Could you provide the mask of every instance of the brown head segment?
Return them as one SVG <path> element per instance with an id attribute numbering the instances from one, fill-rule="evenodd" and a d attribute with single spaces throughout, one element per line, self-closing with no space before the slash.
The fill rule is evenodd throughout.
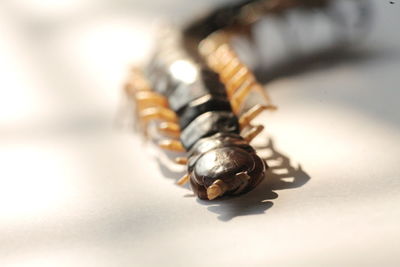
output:
<path id="1" fill-rule="evenodd" d="M 214 148 L 200 154 L 197 158 L 190 171 L 190 180 L 193 191 L 197 194 L 199 198 L 211 200 L 222 196 L 235 195 L 247 192 L 255 187 L 264 177 L 266 166 L 263 160 L 257 156 L 253 149 L 249 146 L 245 146 L 229 145 L 225 146 L 220 142 L 212 139 L 207 141 L 211 147 L 213 142 L 219 144 Z"/>

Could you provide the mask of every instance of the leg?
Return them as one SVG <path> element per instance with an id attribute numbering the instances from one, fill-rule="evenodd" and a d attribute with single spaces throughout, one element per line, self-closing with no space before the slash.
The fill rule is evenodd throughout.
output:
<path id="1" fill-rule="evenodd" d="M 151 107 L 143 110 L 139 112 L 139 116 L 141 121 L 147 123 L 152 120 L 163 120 L 169 122 L 176 122 L 177 120 L 177 116 L 175 112 L 170 109 L 161 107 Z"/>
<path id="2" fill-rule="evenodd" d="M 249 143 L 259 134 L 263 131 L 264 127 L 265 126 L 259 125 L 252 127 L 247 133 L 246 132 L 243 136 L 244 139 Z"/>
<path id="3" fill-rule="evenodd" d="M 160 120 L 170 122 L 175 122 L 177 121 L 177 117 L 175 113 L 170 109 L 162 107 L 150 107 L 140 111 L 138 116 L 139 120 L 138 121 L 141 126 L 144 135 L 147 136 L 147 132 L 148 124 L 152 121 Z"/>
<path id="4" fill-rule="evenodd" d="M 235 114 L 239 114 L 240 109 L 247 96 L 253 88 L 254 84 L 252 81 L 245 81 L 242 85 L 240 89 L 235 92 L 231 97 L 231 105 L 233 110 Z"/>
<path id="5" fill-rule="evenodd" d="M 252 74 L 250 70 L 246 67 L 242 66 L 240 70 L 231 77 L 226 83 L 227 91 L 229 96 L 231 96 L 247 81 L 251 82 L 255 81 L 255 79 Z"/>
<path id="6" fill-rule="evenodd" d="M 186 165 L 188 161 L 189 160 L 185 157 L 177 157 L 176 159 L 175 157 L 175 162 L 178 164 L 182 165 Z"/>
<path id="7" fill-rule="evenodd" d="M 163 140 L 159 142 L 159 146 L 164 149 L 167 150 L 178 152 L 185 152 L 185 149 L 180 141 L 176 140 Z"/>
<path id="8" fill-rule="evenodd" d="M 212 200 L 224 194 L 228 189 L 228 185 L 224 184 L 226 183 L 219 179 L 212 184 L 212 185 L 207 188 L 207 198 L 210 200 Z"/>
<path id="9" fill-rule="evenodd" d="M 174 138 L 178 138 L 180 135 L 180 128 L 178 124 L 177 123 L 169 122 L 162 122 L 159 126 L 158 130 L 162 133 L 166 135 Z"/>
<path id="10" fill-rule="evenodd" d="M 247 126 L 248 126 L 250 122 L 262 112 L 268 108 L 268 107 L 263 105 L 257 104 L 257 105 L 245 112 L 239 119 L 239 123 L 242 129 Z"/>
<path id="11" fill-rule="evenodd" d="M 189 180 L 190 178 L 189 174 L 185 174 L 184 176 L 177 181 L 177 184 L 182 186 L 182 185 L 186 184 Z"/>
<path id="12" fill-rule="evenodd" d="M 253 90 L 259 91 L 272 110 L 273 106 L 268 103 L 271 103 L 268 95 L 263 88 L 257 81 L 253 73 L 245 64 L 241 62 L 234 50 L 229 44 L 229 33 L 221 31 L 213 34 L 201 43 L 199 47 L 199 51 L 206 59 L 209 66 L 220 75 L 220 79 L 226 86 L 228 96 L 231 100 L 232 107 L 235 113 L 238 113 L 247 95 Z M 249 30 L 248 34 L 251 36 L 251 28 L 244 30 Z"/>
<path id="13" fill-rule="evenodd" d="M 220 70 L 220 78 L 223 83 L 228 83 L 235 74 L 240 71 L 243 67 L 243 66 L 237 58 L 230 58 L 228 63 Z"/>
<path id="14" fill-rule="evenodd" d="M 168 100 L 163 96 L 159 94 L 152 91 L 138 91 L 135 96 L 135 100 L 137 105 L 138 110 L 143 110 L 150 107 L 162 107 L 167 108 L 168 106 Z"/>

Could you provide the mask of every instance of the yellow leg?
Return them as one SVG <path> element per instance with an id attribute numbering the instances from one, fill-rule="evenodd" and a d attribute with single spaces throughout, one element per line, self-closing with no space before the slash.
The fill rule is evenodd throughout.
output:
<path id="1" fill-rule="evenodd" d="M 228 95 L 231 96 L 246 82 L 255 82 L 255 80 L 250 71 L 247 67 L 242 66 L 242 67 L 230 80 L 226 82 L 226 86 Z"/>
<path id="2" fill-rule="evenodd" d="M 246 133 L 244 134 L 243 138 L 249 143 L 260 133 L 263 131 L 264 127 L 265 126 L 260 125 L 256 125 L 258 126 L 255 126 Z"/>
<path id="3" fill-rule="evenodd" d="M 240 109 L 245 99 L 250 92 L 253 88 L 254 84 L 254 82 L 248 80 L 244 82 L 240 89 L 231 96 L 231 105 L 233 110 L 235 114 L 239 114 Z"/>
<path id="4" fill-rule="evenodd" d="M 190 179 L 190 175 L 189 174 L 185 174 L 184 176 L 177 181 L 177 184 L 182 186 L 182 185 L 186 184 L 189 180 Z"/>
<path id="5" fill-rule="evenodd" d="M 159 94 L 152 91 L 140 91 L 136 93 L 135 98 L 138 110 L 143 110 L 147 108 L 154 107 L 162 107 L 167 108 L 168 106 L 168 100 L 163 96 Z"/>
<path id="6" fill-rule="evenodd" d="M 268 108 L 267 106 L 259 104 L 257 104 L 252 108 L 245 112 L 239 119 L 239 123 L 242 129 L 248 125 L 249 125 L 250 122 L 262 112 Z"/>
<path id="7" fill-rule="evenodd" d="M 185 157 L 177 157 L 176 159 L 175 157 L 175 162 L 178 164 L 182 165 L 186 165 L 188 161 L 189 160 Z"/>
<path id="8" fill-rule="evenodd" d="M 185 152 L 185 150 L 181 142 L 177 140 L 163 140 L 159 142 L 159 146 L 164 149 L 173 151 L 178 152 Z"/>
<path id="9" fill-rule="evenodd" d="M 151 107 L 140 111 L 139 116 L 141 121 L 146 123 L 152 120 L 161 120 L 171 122 L 176 122 L 177 120 L 177 116 L 174 111 L 170 109 L 162 107 Z"/>
<path id="10" fill-rule="evenodd" d="M 133 99 L 136 103 L 136 107 L 135 114 L 139 118 L 139 122 L 145 135 L 147 135 L 147 127 L 148 123 L 152 120 L 161 120 L 171 122 L 176 122 L 177 118 L 176 114 L 172 110 L 168 108 L 168 100 L 164 96 L 153 91 L 152 90 L 148 81 L 142 72 L 139 68 L 133 68 L 130 79 L 125 87 L 125 91 L 129 98 Z"/>
<path id="11" fill-rule="evenodd" d="M 177 121 L 177 117 L 175 113 L 175 112 L 168 108 L 162 107 L 150 107 L 140 111 L 138 116 L 140 127 L 142 130 L 144 135 L 148 137 L 148 133 L 147 131 L 149 122 L 152 121 L 158 120 L 170 122 L 175 122 Z"/>
<path id="12" fill-rule="evenodd" d="M 214 70 L 218 72 L 219 73 L 232 62 L 233 58 L 234 59 L 238 57 L 233 56 L 229 48 L 229 45 L 227 44 L 223 44 L 212 54 L 209 56 L 215 60 L 214 63 L 216 64 L 212 66 Z"/>
<path id="13" fill-rule="evenodd" d="M 178 124 L 177 123 L 167 122 L 162 122 L 159 126 L 159 131 L 162 133 L 171 137 L 178 138 L 180 135 L 180 128 Z"/>
<path id="14" fill-rule="evenodd" d="M 238 113 L 247 95 L 253 90 L 259 91 L 269 106 L 272 107 L 269 97 L 265 90 L 257 81 L 251 70 L 241 61 L 231 45 L 229 43 L 230 36 L 228 32 L 221 31 L 213 34 L 200 43 L 199 51 L 206 59 L 209 66 L 220 75 L 221 82 L 225 84 L 227 90 L 227 94 L 230 99 L 234 111 Z M 250 37 L 251 33 L 251 29 L 244 28 L 244 30 Z"/>
<path id="15" fill-rule="evenodd" d="M 212 185 L 207 188 L 207 196 L 209 200 L 212 200 L 220 196 L 221 196 L 227 191 L 228 187 L 222 180 L 218 179 Z"/>
<path id="16" fill-rule="evenodd" d="M 202 41 L 199 46 L 199 52 L 204 56 L 208 56 L 215 52 L 218 47 L 225 43 L 229 43 L 229 39 L 228 34 L 223 34 L 221 31 L 221 33 L 211 36 Z"/>
<path id="17" fill-rule="evenodd" d="M 232 61 L 232 60 L 237 58 L 232 52 L 232 50 L 229 44 L 227 43 L 223 43 L 225 44 L 220 44 L 220 46 L 212 53 L 207 57 L 213 57 L 217 59 L 219 64 L 215 65 L 216 69 L 218 70 L 222 70 L 224 66 L 225 66 Z"/>
<path id="18" fill-rule="evenodd" d="M 220 78 L 223 83 L 227 83 L 232 77 L 233 76 L 243 68 L 242 64 L 239 63 L 241 62 L 237 59 L 233 59 L 221 70 L 220 74 Z"/>
<path id="19" fill-rule="evenodd" d="M 218 48 L 213 54 L 209 56 L 215 63 L 213 67 L 220 75 L 221 81 L 226 85 L 227 89 L 227 93 L 230 98 L 245 82 L 252 82 L 256 83 L 255 77 L 246 65 L 242 63 L 236 54 L 230 46 L 226 44 Z"/>
<path id="20" fill-rule="evenodd" d="M 275 105 L 271 104 L 272 102 L 268 94 L 263 86 L 259 85 L 256 88 L 257 91 L 261 94 L 265 101 L 268 105 L 268 106 L 272 107 L 270 108 L 271 110 L 275 110 L 278 108 Z"/>
<path id="21" fill-rule="evenodd" d="M 206 57 L 209 67 L 213 69 L 215 71 L 220 74 L 224 71 L 223 70 L 229 67 L 232 67 L 240 63 L 240 60 L 232 54 L 229 48 L 226 44 L 224 44 L 219 47 L 215 52 Z M 220 80 L 223 81 L 223 79 Z"/>
<path id="22" fill-rule="evenodd" d="M 251 91 L 256 91 L 261 93 L 263 97 L 268 97 L 266 93 L 264 95 L 263 87 L 253 80 L 253 81 L 249 79 L 245 81 L 242 85 L 231 97 L 231 102 L 232 108 L 236 114 L 239 114 L 240 109 Z M 277 108 L 276 106 L 271 104 L 266 104 L 268 105 L 264 105 L 266 110 L 267 109 L 272 110 L 276 110 Z M 267 99 L 266 102 L 268 102 Z"/>

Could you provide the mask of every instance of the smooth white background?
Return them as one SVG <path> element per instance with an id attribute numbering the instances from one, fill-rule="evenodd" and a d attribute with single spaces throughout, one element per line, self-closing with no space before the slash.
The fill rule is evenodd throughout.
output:
<path id="1" fill-rule="evenodd" d="M 131 63 L 144 61 L 153 46 L 155 31 L 166 20 L 185 22 L 204 8 L 214 6 L 214 1 L 103 1 L 3 0 L 0 6 L 0 266 L 294 266 L 399 266 L 399 258 L 400 122 L 399 94 L 400 72 L 400 3 L 391 4 L 385 0 L 374 0 L 373 26 L 369 37 L 347 56 L 331 58 L 313 69 L 274 79 L 265 85 L 279 109 L 276 113 L 267 113 L 258 120 L 266 126 L 266 132 L 256 140 L 256 145 L 262 146 L 272 139 L 274 150 L 260 149 L 261 154 L 278 156 L 268 161 L 271 166 L 285 165 L 289 171 L 276 169 L 268 174 L 267 180 L 254 191 L 242 197 L 222 202 L 202 202 L 193 197 L 190 190 L 176 186 L 170 172 L 157 163 L 160 152 L 132 132 L 112 126 L 123 103 L 120 90 Z M 290 58 L 280 44 L 277 28 L 265 21 L 266 27 L 260 30 L 259 43 L 264 49 L 260 62 L 275 62 L 283 57 Z M 293 16 L 291 25 L 301 36 L 317 36 L 316 41 L 302 40 L 309 51 L 326 32 L 323 16 L 310 21 Z M 309 26 L 317 32 L 312 35 Z"/>

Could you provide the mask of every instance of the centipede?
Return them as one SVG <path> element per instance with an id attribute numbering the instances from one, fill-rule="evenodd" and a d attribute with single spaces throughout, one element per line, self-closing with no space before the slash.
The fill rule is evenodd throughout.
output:
<path id="1" fill-rule="evenodd" d="M 232 44 L 232 39 L 240 35 L 251 40 L 253 36 L 252 27 L 265 16 L 281 16 L 289 10 L 296 9 L 311 10 L 328 8 L 333 0 L 247 0 L 219 7 L 207 14 L 180 28 L 171 28 L 164 30 L 163 35 L 152 57 L 146 65 L 132 68 L 124 88 L 125 95 L 134 103 L 133 111 L 137 127 L 146 138 L 151 138 L 148 131 L 149 125 L 156 123 L 157 130 L 164 138 L 158 142 L 159 147 L 166 150 L 184 153 L 184 157 L 175 157 L 175 163 L 186 165 L 187 173 L 176 183 L 182 185 L 189 183 L 192 190 L 199 199 L 210 200 L 241 195 L 252 190 L 263 181 L 268 165 L 257 153 L 255 148 L 251 145 L 252 140 L 264 130 L 264 126 L 254 124 L 255 118 L 267 110 L 276 110 L 263 85 L 259 83 L 251 68 L 243 62 Z M 245 111 L 243 107 L 250 93 L 260 94 L 260 102 Z"/>

